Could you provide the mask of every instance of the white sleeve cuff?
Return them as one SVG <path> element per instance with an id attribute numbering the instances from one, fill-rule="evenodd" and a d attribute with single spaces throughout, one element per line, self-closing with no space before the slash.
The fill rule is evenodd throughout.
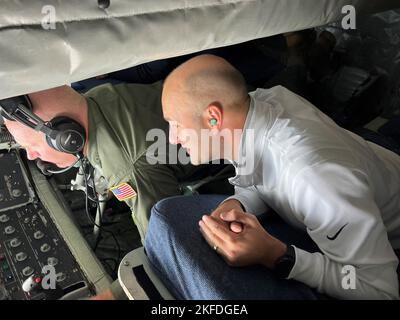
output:
<path id="1" fill-rule="evenodd" d="M 242 193 L 240 194 L 236 194 L 224 200 L 223 202 L 227 201 L 231 199 L 234 199 L 239 201 L 245 209 L 245 212 L 251 213 L 255 215 L 263 214 L 264 213 L 268 210 L 268 206 L 256 196 L 256 198 L 252 197 L 247 193 L 246 195 Z"/>
<path id="2" fill-rule="evenodd" d="M 321 278 L 324 268 L 324 259 L 322 253 L 311 253 L 298 248 L 293 245 L 295 252 L 296 258 L 296 262 L 287 279 L 294 279 L 298 281 L 302 282 L 313 288 L 317 288 L 321 282 Z"/>

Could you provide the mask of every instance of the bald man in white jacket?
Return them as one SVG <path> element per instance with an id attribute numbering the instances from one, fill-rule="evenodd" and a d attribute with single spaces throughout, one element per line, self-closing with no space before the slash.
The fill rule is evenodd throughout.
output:
<path id="1" fill-rule="evenodd" d="M 350 299 L 399 299 L 398 260 L 394 250 L 400 248 L 400 156 L 341 128 L 309 102 L 281 86 L 268 89 L 258 89 L 248 95 L 240 74 L 224 60 L 209 55 L 195 58 L 182 65 L 171 74 L 164 85 L 163 98 L 164 117 L 170 122 L 170 142 L 182 144 L 187 149 L 194 165 L 218 159 L 218 154 L 234 163 L 237 175 L 229 181 L 235 186 L 235 194 L 225 200 L 208 216 L 199 209 L 188 210 L 187 204 L 180 216 L 179 197 L 155 206 L 150 223 L 147 249 L 150 259 L 168 280 L 171 291 L 183 298 L 207 298 L 206 290 L 227 290 L 208 284 L 202 289 L 199 283 L 208 282 L 212 277 L 205 274 L 221 267 L 210 266 L 224 261 L 211 262 L 210 255 L 198 254 L 202 249 L 178 235 L 184 231 L 186 239 L 197 239 L 195 235 L 189 235 L 184 221 L 190 216 L 200 218 L 200 231 L 211 247 L 231 266 L 261 265 L 275 277 L 296 280 L 317 291 L 335 298 Z M 320 249 L 316 252 L 309 252 L 270 234 L 258 221 L 255 216 L 267 212 L 271 208 L 291 227 L 302 230 Z M 203 152 L 198 141 L 190 140 L 185 132 L 188 127 L 197 131 L 209 129 L 213 138 L 219 137 L 223 146 L 217 151 L 210 148 Z M 224 129 L 233 132 L 236 128 L 243 131 L 229 143 L 221 133 Z M 260 286 L 265 288 L 269 284 L 260 279 Z M 178 268 L 180 263 L 189 264 L 186 268 Z M 169 247 L 164 243 L 174 243 L 174 247 Z M 196 296 L 196 289 L 203 294 Z M 161 239 L 157 244 L 154 237 Z"/>

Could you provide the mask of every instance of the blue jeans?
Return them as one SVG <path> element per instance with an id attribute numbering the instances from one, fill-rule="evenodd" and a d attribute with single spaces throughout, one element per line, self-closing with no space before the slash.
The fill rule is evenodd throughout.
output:
<path id="1" fill-rule="evenodd" d="M 263 266 L 235 267 L 230 267 L 204 240 L 199 230 L 198 222 L 203 214 L 212 212 L 226 197 L 219 195 L 199 195 L 197 196 L 178 196 L 162 200 L 153 207 L 145 242 L 145 248 L 149 259 L 163 282 L 176 299 L 205 299 L 209 300 L 218 299 L 291 299 L 316 299 L 323 298 L 317 292 L 304 284 L 293 280 L 284 280 L 276 278 L 272 272 Z M 283 241 L 312 252 L 318 251 L 316 244 L 303 232 L 295 229 L 285 223 L 278 217 L 268 218 L 259 221 L 269 233 Z"/>

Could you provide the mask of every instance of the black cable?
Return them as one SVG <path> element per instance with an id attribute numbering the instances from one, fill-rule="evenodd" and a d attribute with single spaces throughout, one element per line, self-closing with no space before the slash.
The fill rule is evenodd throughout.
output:
<path id="1" fill-rule="evenodd" d="M 106 264 L 110 269 L 113 273 L 114 278 L 117 278 L 117 272 L 119 264 L 117 260 L 113 258 L 101 258 L 100 261 Z M 110 261 L 114 263 L 114 267 L 113 268 L 111 267 L 110 266 L 107 261 Z"/>
<path id="2" fill-rule="evenodd" d="M 115 242 L 118 249 L 118 261 L 120 260 L 121 256 L 121 250 L 120 245 L 116 237 L 112 231 L 108 230 L 106 230 L 103 226 L 99 225 L 94 221 L 89 212 L 88 203 L 88 197 L 86 197 L 85 203 L 86 213 L 88 218 L 94 226 L 98 227 L 100 232 L 97 239 L 95 244 L 93 250 L 96 251 L 98 246 L 100 242 L 101 232 L 103 231 L 108 233 L 111 234 L 111 235 Z M 98 203 L 97 206 L 98 208 Z"/>
<path id="3" fill-rule="evenodd" d="M 117 276 L 117 271 L 119 264 L 117 259 L 110 257 L 106 257 L 104 258 L 99 258 L 100 261 L 107 265 L 112 272 L 113 273 L 112 276 L 116 278 Z M 88 236 L 93 234 L 93 232 L 88 232 L 84 234 L 84 237 L 87 238 Z M 110 265 L 106 262 L 108 261 L 112 261 L 114 265 L 114 267 L 110 267 Z"/>
<path id="4" fill-rule="evenodd" d="M 86 161 L 82 158 L 82 163 L 86 193 L 85 200 L 85 208 L 86 214 L 89 220 L 94 226 L 98 227 L 100 231 L 102 231 L 106 232 L 110 234 L 114 240 L 118 249 L 118 256 L 117 261 L 120 261 L 121 255 L 121 248 L 119 243 L 113 232 L 109 230 L 107 230 L 103 227 L 99 225 L 95 222 L 90 214 L 88 204 L 89 197 L 88 194 L 89 190 L 88 189 L 88 182 L 86 172 Z M 96 193 L 94 181 L 94 177 L 92 175 L 92 179 L 93 189 L 95 193 L 95 199 L 96 207 L 98 208 L 100 207 L 98 198 Z M 99 241 L 96 241 L 95 247 L 92 249 L 96 252 L 97 248 Z"/>
<path id="5" fill-rule="evenodd" d="M 106 223 L 102 222 L 102 226 L 110 226 L 120 223 L 118 222 L 108 222 Z M 91 224 L 83 224 L 85 225 L 80 225 L 80 227 L 84 229 L 87 228 L 91 228 L 94 226 Z"/>

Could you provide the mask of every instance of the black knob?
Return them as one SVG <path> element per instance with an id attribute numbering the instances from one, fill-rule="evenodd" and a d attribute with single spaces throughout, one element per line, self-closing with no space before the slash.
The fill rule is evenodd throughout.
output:
<path id="1" fill-rule="evenodd" d="M 98 0 L 98 4 L 99 8 L 103 9 L 107 9 L 110 5 L 110 0 Z"/>

